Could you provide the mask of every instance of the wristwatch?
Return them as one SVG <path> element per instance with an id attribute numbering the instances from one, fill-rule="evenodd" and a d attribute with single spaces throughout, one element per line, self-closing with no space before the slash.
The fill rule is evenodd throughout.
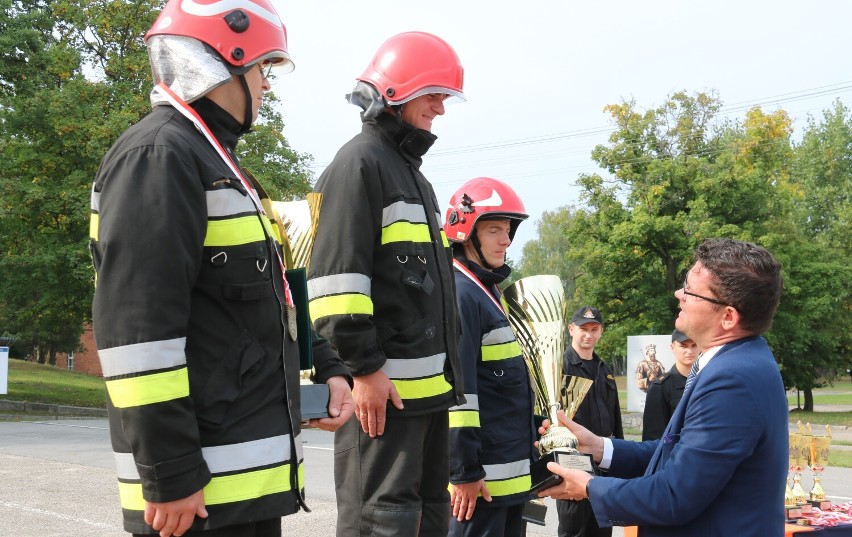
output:
<path id="1" fill-rule="evenodd" d="M 590 498 L 589 493 L 589 485 L 594 478 L 595 480 L 595 476 L 592 476 L 587 482 L 585 487 L 585 491 L 587 498 Z"/>

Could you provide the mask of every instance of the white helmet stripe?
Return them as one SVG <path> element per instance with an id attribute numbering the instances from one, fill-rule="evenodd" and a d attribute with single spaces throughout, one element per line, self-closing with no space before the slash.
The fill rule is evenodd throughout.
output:
<path id="1" fill-rule="evenodd" d="M 474 201 L 473 204 L 474 207 L 497 207 L 502 206 L 503 202 L 502 198 L 496 190 L 492 189 L 492 194 L 486 199 L 479 201 Z"/>
<path id="2" fill-rule="evenodd" d="M 187 13 L 198 16 L 212 16 L 228 12 L 237 9 L 243 9 L 259 16 L 265 19 L 272 24 L 277 26 L 281 26 L 282 22 L 275 12 L 270 11 L 249 0 L 221 0 L 208 4 L 201 4 L 193 0 L 183 0 L 181 3 L 181 9 Z"/>

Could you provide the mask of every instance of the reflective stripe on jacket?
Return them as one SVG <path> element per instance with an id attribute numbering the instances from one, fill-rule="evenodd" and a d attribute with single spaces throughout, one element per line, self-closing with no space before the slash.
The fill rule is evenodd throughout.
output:
<path id="1" fill-rule="evenodd" d="M 93 186 L 91 200 L 90 247 L 97 278 L 93 309 L 94 329 L 106 385 L 111 436 L 118 472 L 120 498 L 127 532 L 155 533 L 143 520 L 144 501 L 165 502 L 183 498 L 203 488 L 209 516 L 192 529 L 210 529 L 296 513 L 303 482 L 301 443 L 299 439 L 299 358 L 296 344 L 284 337 L 283 288 L 280 269 L 275 255 L 274 226 L 255 209 L 245 189 L 190 122 L 169 106 L 157 106 L 151 114 L 125 132 L 105 156 Z M 203 99 L 194 105 L 225 147 L 234 149 L 239 125 L 212 102 Z M 346 371 L 325 341 L 314 350 L 320 381 Z"/>
<path id="2" fill-rule="evenodd" d="M 370 374 L 380 369 L 391 379 L 404 402 L 403 414 L 431 412 L 457 404 L 462 396 L 457 348 L 458 325 L 454 299 L 450 247 L 440 225 L 441 218 L 432 187 L 419 171 L 422 155 L 434 139 L 430 134 L 407 126 L 388 114 L 384 114 L 363 124 L 362 132 L 343 146 L 319 179 L 315 189 L 324 195 L 309 274 L 310 310 L 317 330 L 337 348 L 340 355 L 355 376 Z M 389 405 L 389 413 L 401 412 Z"/>
<path id="3" fill-rule="evenodd" d="M 539 458 L 533 443 L 538 438 L 533 415 L 533 397 L 527 368 L 520 348 L 506 316 L 478 285 L 456 269 L 455 275 L 459 313 L 462 326 L 460 349 L 466 404 L 450 408 L 450 482 L 454 484 L 470 483 L 484 478 L 492 498 L 492 505 L 508 505 L 526 502 L 531 485 L 530 463 Z M 459 258 L 495 297 L 499 296 L 495 286 L 509 276 L 510 270 L 507 265 L 490 273 L 463 258 Z"/>

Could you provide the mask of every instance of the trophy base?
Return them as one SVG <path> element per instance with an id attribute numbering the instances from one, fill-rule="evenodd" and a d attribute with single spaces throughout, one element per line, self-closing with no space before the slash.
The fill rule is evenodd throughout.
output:
<path id="1" fill-rule="evenodd" d="M 547 468 L 547 462 L 555 462 L 566 468 L 581 470 L 593 475 L 598 473 L 596 465 L 594 463 L 590 454 L 579 453 L 575 450 L 570 450 L 562 448 L 558 448 L 542 456 L 538 461 L 530 465 L 530 474 L 532 485 L 530 492 L 535 493 L 539 491 L 556 485 L 562 482 L 562 477 L 552 473 Z"/>
<path id="2" fill-rule="evenodd" d="M 785 520 L 792 520 L 802 518 L 803 514 L 801 509 L 799 506 L 791 507 L 785 507 Z"/>
<path id="3" fill-rule="evenodd" d="M 523 509 L 522 518 L 525 522 L 527 522 L 542 526 L 546 526 L 546 518 L 547 506 L 540 500 L 531 500 L 526 502 Z"/>
<path id="4" fill-rule="evenodd" d="M 808 503 L 811 507 L 820 509 L 822 511 L 830 510 L 831 506 L 831 502 L 826 500 L 809 500 Z"/>
<path id="5" fill-rule="evenodd" d="M 807 515 L 812 514 L 812 505 L 809 503 L 805 503 L 803 504 L 797 504 L 797 509 L 798 507 L 801 511 L 802 515 Z"/>
<path id="6" fill-rule="evenodd" d="M 300 403 L 301 419 L 303 422 L 311 419 L 316 419 L 329 417 L 328 411 L 328 407 L 330 395 L 328 384 L 300 384 Z"/>

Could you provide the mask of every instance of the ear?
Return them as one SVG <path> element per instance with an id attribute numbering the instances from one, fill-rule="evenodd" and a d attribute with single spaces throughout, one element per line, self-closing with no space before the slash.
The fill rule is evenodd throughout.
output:
<path id="1" fill-rule="evenodd" d="M 723 329 L 727 331 L 733 331 L 739 327 L 740 319 L 740 313 L 734 308 L 730 306 L 725 306 L 725 311 L 721 321 Z"/>

